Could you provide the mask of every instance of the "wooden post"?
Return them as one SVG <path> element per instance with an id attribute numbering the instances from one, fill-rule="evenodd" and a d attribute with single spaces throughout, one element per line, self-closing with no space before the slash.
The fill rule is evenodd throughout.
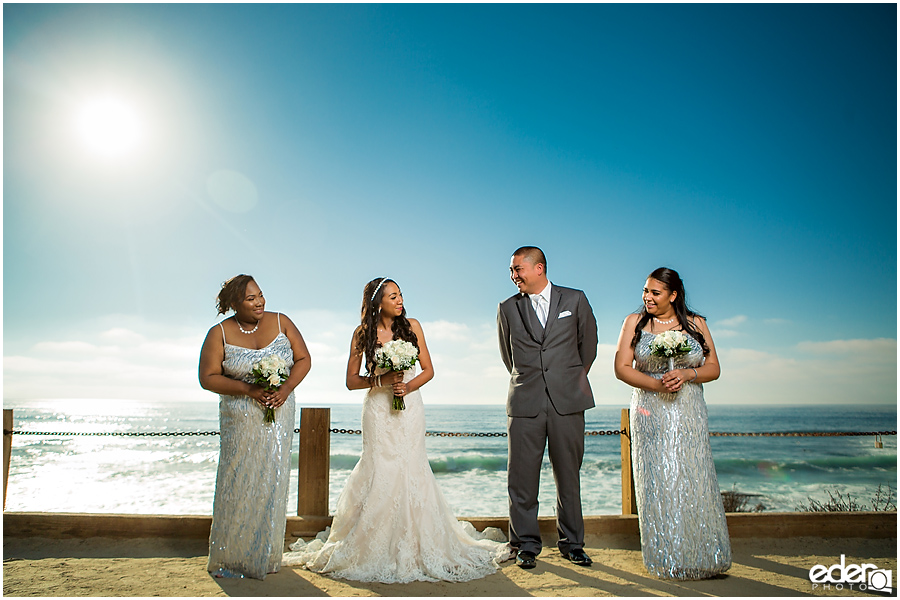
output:
<path id="1" fill-rule="evenodd" d="M 4 511 L 6 502 L 9 470 L 11 454 L 13 419 L 13 409 L 3 409 L 3 426 L 4 432 L 3 441 L 4 478 L 3 489 L 3 505 Z"/>
<path id="2" fill-rule="evenodd" d="M 302 408 L 299 444 L 298 497 L 297 516 L 328 516 L 330 463 L 330 408 Z"/>
<path id="3" fill-rule="evenodd" d="M 632 470 L 631 439 L 630 441 L 630 413 L 629 409 L 622 409 L 621 414 L 621 429 L 624 433 L 620 435 L 621 446 L 622 496 L 622 514 L 625 515 L 637 514 L 637 509 Z"/>

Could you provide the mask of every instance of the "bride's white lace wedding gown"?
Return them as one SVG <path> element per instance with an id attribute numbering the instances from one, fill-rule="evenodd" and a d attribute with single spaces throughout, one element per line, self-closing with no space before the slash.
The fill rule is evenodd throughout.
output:
<path id="1" fill-rule="evenodd" d="M 425 445 L 425 415 L 420 393 L 416 390 L 405 397 L 406 410 L 392 411 L 392 394 L 390 386 L 368 389 L 362 412 L 362 450 L 360 459 L 351 473 L 338 501 L 330 534 L 325 542 L 315 540 L 307 544 L 300 539 L 282 559 L 282 565 L 302 565 L 310 570 L 352 580 L 368 582 L 401 583 L 416 581 L 466 581 L 483 577 L 496 571 L 499 563 L 511 557 L 508 544 L 485 539 L 468 524 L 457 520 L 442 493 L 428 462 Z M 412 380 L 416 368 L 405 371 L 404 381 Z"/>

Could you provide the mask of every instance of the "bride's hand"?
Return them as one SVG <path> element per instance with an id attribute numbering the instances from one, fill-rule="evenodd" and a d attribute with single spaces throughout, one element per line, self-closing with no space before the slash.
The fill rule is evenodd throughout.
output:
<path id="1" fill-rule="evenodd" d="M 399 382 L 392 385 L 393 394 L 398 397 L 402 397 L 408 394 L 408 388 L 406 383 Z"/>
<path id="2" fill-rule="evenodd" d="M 402 371 L 391 371 L 381 376 L 382 385 L 389 385 L 393 386 L 403 381 L 403 375 L 404 375 Z"/>

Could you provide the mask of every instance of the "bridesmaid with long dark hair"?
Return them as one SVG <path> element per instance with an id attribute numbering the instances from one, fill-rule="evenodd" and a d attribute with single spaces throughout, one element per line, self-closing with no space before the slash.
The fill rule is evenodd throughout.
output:
<path id="1" fill-rule="evenodd" d="M 727 525 L 709 442 L 707 411 L 701 384 L 718 379 L 720 371 L 716 350 L 705 319 L 687 307 L 684 285 L 678 273 L 669 268 L 659 268 L 652 272 L 644 284 L 642 310 L 625 318 L 619 339 L 615 360 L 615 376 L 635 388 L 631 400 L 630 422 L 635 487 L 644 564 L 649 572 L 664 579 L 703 579 L 722 573 L 731 567 L 731 551 Z M 686 335 L 691 351 L 676 355 L 673 369 L 669 369 L 668 358 L 651 355 L 651 344 L 657 336 L 668 331 L 680 331 Z"/>

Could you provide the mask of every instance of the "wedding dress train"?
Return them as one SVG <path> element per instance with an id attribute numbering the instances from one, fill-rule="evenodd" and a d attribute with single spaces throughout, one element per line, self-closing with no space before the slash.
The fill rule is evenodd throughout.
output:
<path id="1" fill-rule="evenodd" d="M 332 526 L 326 540 L 317 539 L 307 544 L 300 539 L 283 558 L 284 565 L 302 565 L 310 570 L 352 580 L 368 582 L 403 583 L 414 581 L 466 581 L 483 577 L 496 571 L 500 562 L 511 557 L 508 544 L 486 539 L 469 524 L 458 522 L 444 497 L 428 462 L 425 446 L 425 414 L 420 392 L 414 391 L 405 397 L 406 410 L 392 410 L 392 391 L 388 386 L 368 389 L 362 412 L 362 453 L 338 500 Z M 415 369 L 404 372 L 404 381 L 412 380 Z"/>

